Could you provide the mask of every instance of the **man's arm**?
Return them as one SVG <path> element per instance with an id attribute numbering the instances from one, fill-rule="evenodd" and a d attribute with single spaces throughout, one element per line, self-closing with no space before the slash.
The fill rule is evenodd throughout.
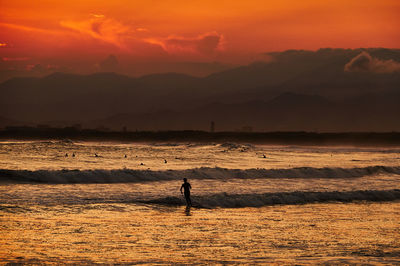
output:
<path id="1" fill-rule="evenodd" d="M 182 193 L 183 184 L 180 188 L 181 195 L 183 192 Z"/>

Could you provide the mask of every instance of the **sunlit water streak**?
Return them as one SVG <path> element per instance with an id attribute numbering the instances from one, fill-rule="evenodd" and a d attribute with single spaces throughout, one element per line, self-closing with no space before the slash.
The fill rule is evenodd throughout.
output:
<path id="1" fill-rule="evenodd" d="M 0 142 L 0 169 L 54 170 L 59 169 L 120 169 L 127 168 L 131 169 L 172 170 L 197 168 L 202 167 L 218 167 L 232 169 L 269 168 L 320 167 L 335 167 L 348 168 L 380 165 L 385 166 L 400 165 L 400 148 L 364 148 L 332 147 L 270 146 L 228 143 L 220 144 L 196 144 L 192 143 L 174 144 L 164 144 L 112 143 L 56 141 L 39 141 L 9 142 Z M 71 156 L 75 153 L 75 157 Z"/>
<path id="2" fill-rule="evenodd" d="M 378 148 L 270 146 L 228 143 L 220 144 L 158 144 L 73 142 L 69 141 L 0 141 L 0 181 L 0 262 L 51 263 L 302 263 L 400 263 L 400 202 L 400 148 Z M 188 176 L 193 187 L 192 194 L 196 207 L 185 211 L 179 189 L 183 176 Z M 314 204 L 304 204 L 298 194 Z M 33 183 L 29 180 L 40 180 L 51 183 Z M 113 179 L 130 181 L 126 182 L 113 183 Z"/>

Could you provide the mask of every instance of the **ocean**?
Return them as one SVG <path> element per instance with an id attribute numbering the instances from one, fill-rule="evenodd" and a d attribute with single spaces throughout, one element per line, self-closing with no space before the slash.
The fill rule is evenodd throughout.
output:
<path id="1" fill-rule="evenodd" d="M 82 264 L 228 264 L 339 264 L 400 264 L 400 147 L 332 147 L 259 145 L 242 143 L 144 143 L 63 141 L 0 141 L 0 263 L 55 264 L 63 263 Z M 193 208 L 186 208 L 184 199 L 179 191 L 184 176 L 191 183 Z"/>

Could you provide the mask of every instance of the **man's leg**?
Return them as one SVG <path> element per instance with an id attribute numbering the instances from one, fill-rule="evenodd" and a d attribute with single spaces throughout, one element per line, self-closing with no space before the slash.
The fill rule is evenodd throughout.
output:
<path id="1" fill-rule="evenodd" d="M 191 206 L 192 205 L 190 197 L 190 194 L 185 194 L 185 198 L 188 206 Z"/>

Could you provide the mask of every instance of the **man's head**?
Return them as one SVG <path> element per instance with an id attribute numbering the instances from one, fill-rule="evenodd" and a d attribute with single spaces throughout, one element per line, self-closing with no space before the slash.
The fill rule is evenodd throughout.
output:
<path id="1" fill-rule="evenodd" d="M 186 182 L 187 182 L 187 178 L 183 178 L 183 181 Z"/>

